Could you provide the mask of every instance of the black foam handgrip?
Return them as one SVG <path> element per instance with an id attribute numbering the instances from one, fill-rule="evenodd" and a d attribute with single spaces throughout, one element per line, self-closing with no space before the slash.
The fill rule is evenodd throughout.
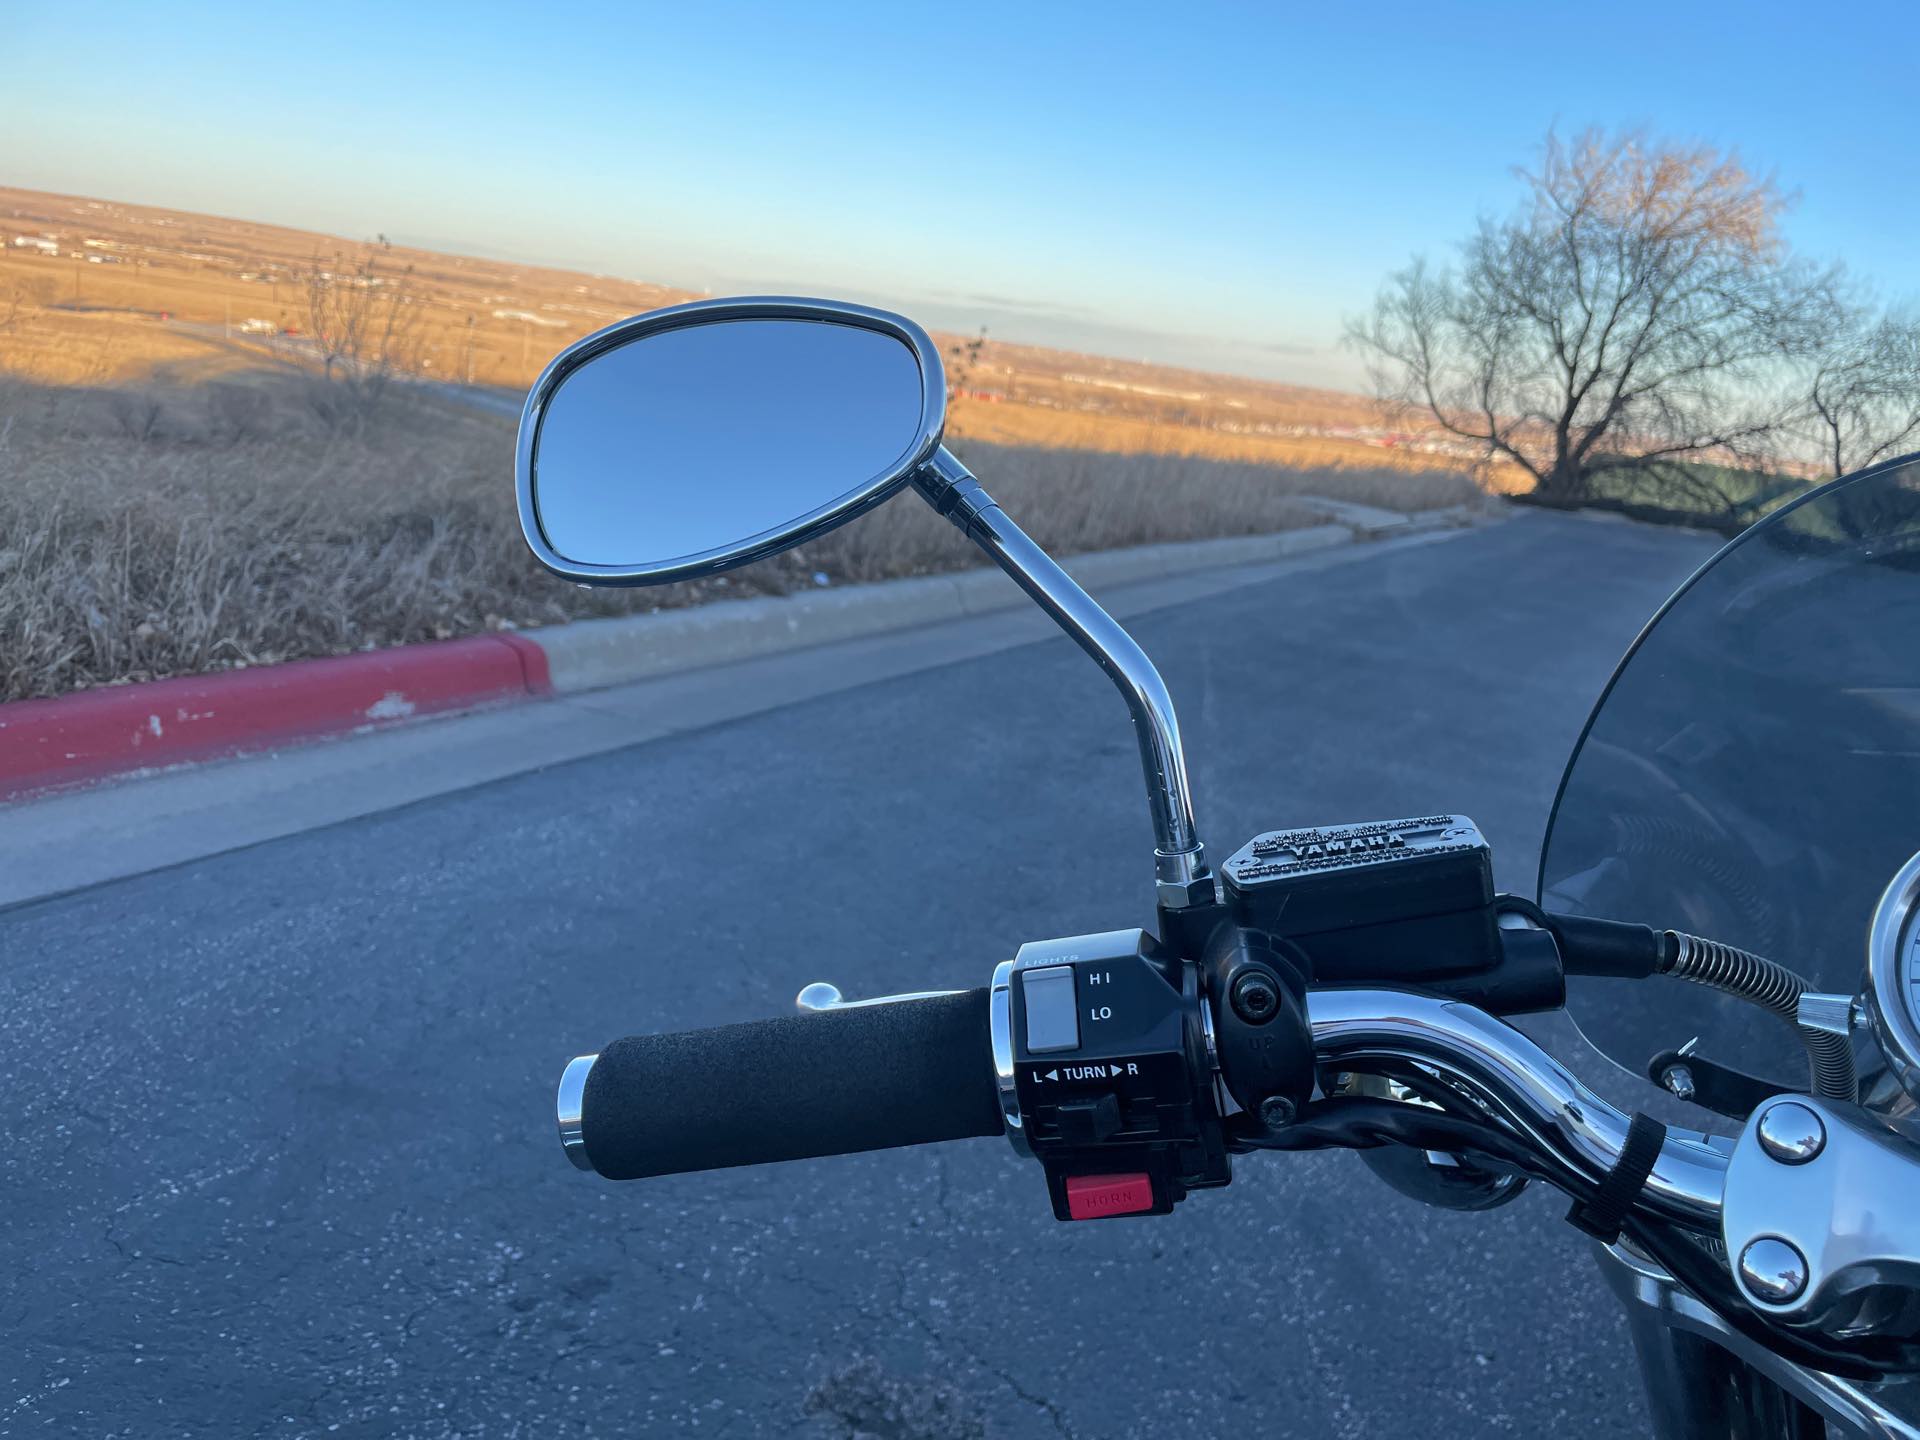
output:
<path id="1" fill-rule="evenodd" d="M 991 1057 L 987 989 L 946 996 L 844 1008 L 707 1030 L 621 1039 L 602 1050 L 587 1076 L 581 1109 L 582 1137 L 592 1168 L 608 1178 L 627 1179 L 1001 1134 L 1002 1121 Z"/>

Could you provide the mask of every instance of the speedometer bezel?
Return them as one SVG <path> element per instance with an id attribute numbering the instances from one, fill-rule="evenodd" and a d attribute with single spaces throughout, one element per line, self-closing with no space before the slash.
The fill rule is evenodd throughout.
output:
<path id="1" fill-rule="evenodd" d="M 1890 1069 L 1908 1094 L 1920 1100 L 1920 1025 L 1916 1025 L 1902 962 L 1906 943 L 1920 910 L 1920 854 L 1916 854 L 1896 873 L 1876 907 L 1868 937 L 1865 995 L 1869 1024 Z"/>

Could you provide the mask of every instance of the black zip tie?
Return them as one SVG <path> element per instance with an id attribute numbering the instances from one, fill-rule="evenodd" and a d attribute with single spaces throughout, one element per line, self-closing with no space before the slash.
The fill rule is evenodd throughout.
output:
<path id="1" fill-rule="evenodd" d="M 1662 1123 L 1643 1114 L 1634 1115 L 1618 1161 L 1587 1201 L 1576 1201 L 1567 1214 L 1568 1223 L 1609 1245 L 1618 1240 L 1624 1223 L 1659 1158 L 1668 1128 Z"/>

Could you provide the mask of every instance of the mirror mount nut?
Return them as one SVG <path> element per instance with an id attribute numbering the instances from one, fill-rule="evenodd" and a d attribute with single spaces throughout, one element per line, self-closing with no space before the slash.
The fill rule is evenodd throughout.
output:
<path id="1" fill-rule="evenodd" d="M 1157 899 L 1160 907 L 1167 910 L 1183 910 L 1212 905 L 1218 900 L 1215 878 L 1209 873 L 1181 881 L 1161 879 L 1156 882 Z"/>
<path id="2" fill-rule="evenodd" d="M 943 457 L 950 457 L 951 453 L 941 450 L 914 474 L 912 484 L 926 502 L 936 513 L 953 521 L 964 528 L 973 513 L 993 503 L 978 480 L 954 459 L 946 466 L 939 463 Z"/>

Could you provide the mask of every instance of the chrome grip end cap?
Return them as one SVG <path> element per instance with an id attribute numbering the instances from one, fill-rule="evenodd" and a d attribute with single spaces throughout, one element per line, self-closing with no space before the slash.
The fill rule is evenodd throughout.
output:
<path id="1" fill-rule="evenodd" d="M 567 1064 L 559 1083 L 557 1093 L 557 1117 L 560 1140 L 568 1160 L 578 1169 L 589 1172 L 594 1168 L 586 1150 L 583 1127 L 584 1092 L 588 1076 L 598 1057 L 594 1054 L 577 1057 Z"/>

